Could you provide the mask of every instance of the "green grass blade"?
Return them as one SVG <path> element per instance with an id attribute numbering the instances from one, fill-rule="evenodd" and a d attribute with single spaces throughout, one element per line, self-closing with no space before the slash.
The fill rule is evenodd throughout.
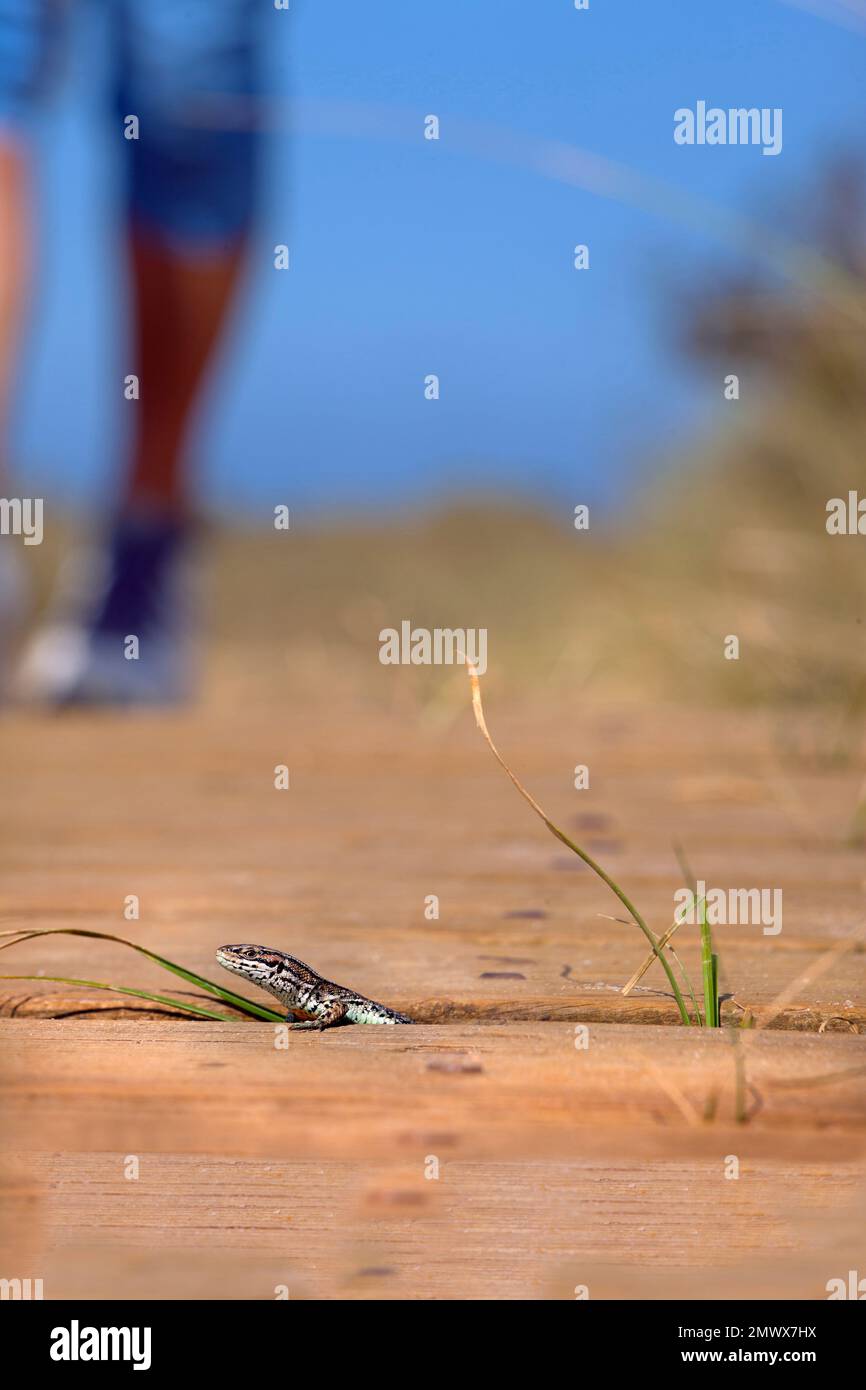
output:
<path id="1" fill-rule="evenodd" d="M 168 971 L 233 1005 L 246 1013 L 267 1021 L 285 1022 L 285 1016 L 235 993 L 136 943 L 112 934 L 85 929 L 69 928 L 50 929 L 22 929 L 0 932 L 0 950 L 37 937 L 60 934 L 107 940 L 124 945 L 136 951 Z M 17 940 L 1 940 L 13 937 Z"/>
<path id="2" fill-rule="evenodd" d="M 0 980 L 44 980 L 104 990 L 137 997 L 154 1002 L 169 1005 L 174 1008 L 213 1020 L 222 1021 L 232 1021 L 231 1016 L 216 1013 L 198 1006 L 179 1001 L 170 997 L 151 993 L 135 988 L 119 986 L 107 983 L 73 978 L 42 975 L 8 975 L 2 974 Z"/>
<path id="3" fill-rule="evenodd" d="M 696 1025 L 702 1027 L 704 1023 L 692 983 L 688 973 L 673 947 L 669 945 L 668 950 L 676 963 L 688 991 L 694 1009 Z"/>
<path id="4" fill-rule="evenodd" d="M 659 941 L 622 889 L 592 857 L 553 823 L 536 800 L 522 784 L 500 753 L 489 732 L 483 710 L 479 679 L 475 667 L 467 660 L 467 670 L 470 680 L 473 710 L 477 726 L 494 756 L 518 791 L 555 837 L 575 854 L 606 884 L 622 903 L 635 923 L 646 937 L 665 972 L 677 1003 L 683 1023 L 687 1026 L 693 1025 L 672 967 L 659 946 Z"/>
<path id="5" fill-rule="evenodd" d="M 715 997 L 713 979 L 713 958 L 711 933 L 706 915 L 705 906 L 700 909 L 701 955 L 702 976 L 704 992 L 705 1018 L 707 1027 L 715 1027 Z"/>
<path id="6" fill-rule="evenodd" d="M 701 963 L 704 998 L 704 1013 L 705 1027 L 720 1027 L 720 1013 L 718 1001 L 718 957 L 714 956 L 711 930 L 707 919 L 705 895 L 698 899 L 696 881 L 681 846 L 675 845 L 674 850 L 695 904 L 699 909 L 699 921 L 701 941 Z"/>
<path id="7" fill-rule="evenodd" d="M 621 888 L 591 856 L 573 841 L 548 818 L 543 812 L 542 818 L 550 831 L 600 877 L 623 904 L 633 920 L 645 936 L 666 973 L 683 1021 L 687 1026 L 691 1026 L 692 1022 L 671 965 L 659 947 L 658 939 L 648 926 L 633 904 Z"/>
<path id="8" fill-rule="evenodd" d="M 650 954 L 621 990 L 622 995 L 627 996 L 635 988 L 652 965 L 661 950 L 668 948 L 678 967 L 691 996 L 694 1005 L 697 1011 L 697 1002 L 691 980 L 685 967 L 679 960 L 674 949 L 669 944 L 674 934 L 685 921 L 685 917 L 675 913 L 672 926 L 657 939 L 658 950 Z M 699 1026 L 703 1026 L 703 1020 L 698 1012 L 696 1016 L 696 1021 Z M 686 911 L 691 909 L 682 909 Z"/>

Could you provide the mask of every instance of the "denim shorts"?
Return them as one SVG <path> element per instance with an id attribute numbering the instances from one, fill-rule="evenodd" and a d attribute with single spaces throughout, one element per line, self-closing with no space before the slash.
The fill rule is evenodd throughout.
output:
<path id="1" fill-rule="evenodd" d="M 223 244 L 233 241 L 245 231 L 253 212 L 262 106 L 262 43 L 267 41 L 267 23 L 279 23 L 284 16 L 259 0 L 92 0 L 107 12 L 114 107 L 112 114 L 127 166 L 127 185 L 131 217 L 174 242 Z M 26 123 L 52 85 L 68 29 L 81 0 L 0 0 L 0 128 Z"/>

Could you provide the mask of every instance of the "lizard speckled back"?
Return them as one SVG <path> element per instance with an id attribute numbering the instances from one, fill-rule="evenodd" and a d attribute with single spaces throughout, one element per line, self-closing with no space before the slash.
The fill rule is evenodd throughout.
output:
<path id="1" fill-rule="evenodd" d="M 287 1009 L 287 1017 L 301 1019 L 290 1026 L 299 1029 L 323 1029 L 342 1023 L 375 1024 L 410 1024 L 410 1018 L 343 986 L 327 980 L 317 974 L 310 966 L 279 949 L 250 944 L 223 945 L 215 952 L 218 963 L 231 972 L 243 976 L 275 996 Z"/>

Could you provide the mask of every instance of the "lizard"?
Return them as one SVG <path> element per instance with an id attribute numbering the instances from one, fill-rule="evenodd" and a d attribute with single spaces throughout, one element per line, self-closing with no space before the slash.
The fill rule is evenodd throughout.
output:
<path id="1" fill-rule="evenodd" d="M 288 1025 L 294 1029 L 324 1029 L 342 1023 L 395 1025 L 412 1023 L 412 1019 L 350 989 L 323 978 L 308 965 L 279 949 L 250 944 L 224 945 L 216 951 L 217 962 L 230 972 L 242 975 L 272 994 L 288 1008 L 287 1019 L 301 1019 Z"/>

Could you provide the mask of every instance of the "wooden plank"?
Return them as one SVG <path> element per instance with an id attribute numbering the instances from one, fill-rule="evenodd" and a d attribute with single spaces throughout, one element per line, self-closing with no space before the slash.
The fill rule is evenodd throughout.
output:
<path id="1" fill-rule="evenodd" d="M 522 996 L 514 999 L 464 998 L 422 998 L 397 994 L 389 1002 L 418 1023 L 446 1024 L 477 1022 L 595 1022 L 651 1024 L 680 1026 L 681 1018 L 675 1001 L 649 989 L 623 997 L 617 991 L 576 989 L 568 996 Z M 0 995 L 0 1018 L 32 1018 L 78 1020 L 93 1016 L 114 1020 L 174 1018 L 197 1021 L 192 1015 L 170 1006 L 101 991 L 59 986 L 49 990 L 37 984 L 35 994 L 19 986 L 20 992 Z M 832 1007 L 804 1004 L 783 1008 L 757 1003 L 745 995 L 734 1004 L 729 998 L 723 1001 L 721 1012 L 722 1023 L 738 1026 L 748 1013 L 755 1025 L 783 1031 L 866 1034 L 866 1009 L 843 1003 Z M 206 994 L 168 988 L 172 997 L 213 1009 L 239 1021 L 251 1019 L 249 1015 Z"/>
<path id="2" fill-rule="evenodd" d="M 271 1299 L 284 1288 L 291 1299 L 573 1298 L 576 1285 L 587 1285 L 592 1296 L 764 1297 L 771 1291 L 794 1298 L 821 1298 L 832 1272 L 856 1267 L 863 1194 L 861 1169 L 833 1162 L 805 1166 L 763 1159 L 743 1160 L 738 1180 L 727 1180 L 720 1156 L 698 1160 L 473 1162 L 443 1155 L 437 1177 L 427 1179 L 428 1164 L 254 1160 L 211 1155 L 144 1154 L 137 1178 L 127 1180 L 128 1156 L 121 1152 L 17 1155 L 43 1194 L 40 1220 L 42 1243 L 31 1267 L 44 1278 L 46 1297 Z"/>
<path id="3" fill-rule="evenodd" d="M 590 1026 L 587 1050 L 576 1050 L 574 1029 L 562 1024 L 345 1029 L 322 1035 L 293 1035 L 288 1050 L 277 1050 L 268 1024 L 0 1023 L 3 1167 L 17 1172 L 17 1185 L 0 1186 L 0 1248 L 8 1266 L 46 1279 L 48 1296 L 270 1298 L 280 1286 L 296 1298 L 571 1298 L 576 1285 L 589 1285 L 591 1296 L 820 1297 L 827 1279 L 853 1264 L 866 1188 L 866 1043 L 858 1038 L 765 1033 L 744 1037 L 750 1121 L 734 1124 L 732 1046 L 724 1036 L 653 1027 Z M 716 1119 L 699 1118 L 716 1091 Z M 737 1180 L 725 1178 L 733 1154 L 741 1167 Z M 134 1156 L 138 1176 L 125 1177 Z"/>
<path id="4" fill-rule="evenodd" d="M 775 1033 L 743 1034 L 740 1044 L 755 1118 L 751 1126 L 734 1125 L 735 1052 L 727 1035 L 693 1030 L 598 1024 L 587 1026 L 587 1048 L 574 1046 L 583 1025 L 532 1024 L 336 1029 L 324 1034 L 284 1033 L 268 1024 L 242 1023 L 59 1023 L 20 1021 L 0 1024 L 3 1041 L 0 1108 L 12 1147 L 226 1153 L 304 1158 L 409 1157 L 415 1161 L 433 1142 L 464 1158 L 582 1156 L 589 1152 L 694 1152 L 714 1152 L 732 1130 L 767 1152 L 824 1155 L 830 1127 L 840 1156 L 860 1153 L 866 1120 L 866 1041 L 857 1037 Z M 717 1125 L 700 1123 L 716 1096 Z"/>
<path id="5" fill-rule="evenodd" d="M 585 1015 L 624 1022 L 647 1010 L 668 1011 L 657 966 L 641 982 L 648 992 L 629 1005 L 618 992 L 646 953 L 641 934 L 598 914 L 623 914 L 611 892 L 551 838 L 504 779 L 466 717 L 443 729 L 409 714 L 309 709 L 287 729 L 284 709 L 267 704 L 239 731 L 234 710 L 218 706 L 185 714 L 93 720 L 73 714 L 56 724 L 17 717 L 2 730 L 7 797 L 0 809 L 0 914 L 3 926 L 83 926 L 124 934 L 215 976 L 214 949 L 226 941 L 259 940 L 288 949 L 328 975 L 393 1003 L 439 1001 L 532 1017 Z M 783 930 L 775 937 L 750 924 L 718 928 L 723 988 L 748 1005 L 764 1006 L 834 943 L 863 922 L 862 857 L 844 838 L 863 772 L 780 763 L 764 717 L 626 708 L 546 709 L 540 719 L 530 707 L 497 719 L 501 740 L 550 811 L 617 875 L 657 931 L 669 926 L 680 876 L 670 845 L 683 840 L 697 873 L 712 884 L 783 890 Z M 59 936 L 3 953 L 5 973 L 58 973 L 164 989 L 168 978 L 121 947 Z M 840 1018 L 861 1029 L 866 1009 L 864 943 L 790 1001 L 813 1026 Z M 572 790 L 570 770 L 574 746 L 597 772 L 589 793 Z M 676 944 L 694 979 L 699 978 L 697 933 L 682 930 Z M 292 767 L 291 791 L 275 792 L 272 768 L 283 760 Z M 132 893 L 139 900 L 139 919 L 124 920 L 124 904 Z M 6 999 L 40 989 L 0 984 Z M 439 898 L 439 919 L 424 918 L 429 895 Z"/>

